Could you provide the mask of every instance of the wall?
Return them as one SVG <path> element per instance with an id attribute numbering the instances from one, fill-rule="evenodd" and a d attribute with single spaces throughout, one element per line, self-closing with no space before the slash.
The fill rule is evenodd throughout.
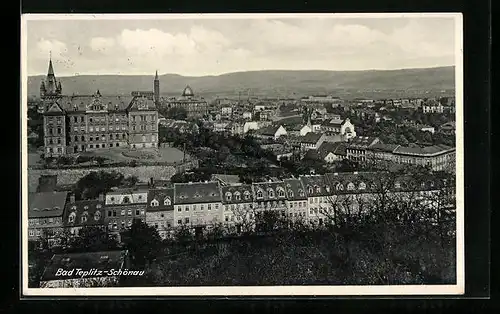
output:
<path id="1" fill-rule="evenodd" d="M 113 167 L 97 168 L 75 169 L 42 169 L 38 170 L 30 169 L 28 171 L 28 187 L 29 191 L 35 191 L 38 184 L 39 177 L 44 174 L 53 175 L 57 175 L 57 184 L 60 185 L 71 184 L 76 183 L 79 179 L 93 171 L 103 171 L 110 172 L 114 170 L 119 172 L 126 176 L 132 175 L 137 177 L 142 181 L 147 181 L 152 177 L 156 179 L 170 179 L 176 172 L 176 168 L 173 166 L 141 166 L 139 167 Z"/>

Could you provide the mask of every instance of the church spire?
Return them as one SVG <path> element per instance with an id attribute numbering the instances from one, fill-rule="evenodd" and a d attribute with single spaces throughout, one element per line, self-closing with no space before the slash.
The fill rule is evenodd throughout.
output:
<path id="1" fill-rule="evenodd" d="M 54 76 L 54 72 L 51 58 L 51 52 L 49 55 L 49 61 L 48 76 Z"/>
<path id="2" fill-rule="evenodd" d="M 155 76 L 155 80 L 159 80 L 158 75 L 158 71 L 156 70 Z"/>

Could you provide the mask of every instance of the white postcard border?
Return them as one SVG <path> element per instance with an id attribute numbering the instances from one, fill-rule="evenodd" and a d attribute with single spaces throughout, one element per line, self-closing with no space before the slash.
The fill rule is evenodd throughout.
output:
<path id="1" fill-rule="evenodd" d="M 207 286 L 191 287 L 161 287 L 99 288 L 28 288 L 28 208 L 27 204 L 28 194 L 26 187 L 21 190 L 22 217 L 21 221 L 22 283 L 21 296 L 168 296 L 348 296 L 366 296 L 413 295 L 417 296 L 430 295 L 459 295 L 465 293 L 464 204 L 464 153 L 463 112 L 464 108 L 463 99 L 463 17 L 461 13 L 361 13 L 351 14 L 337 14 L 24 14 L 21 19 L 21 144 L 21 176 L 23 187 L 27 186 L 28 181 L 27 160 L 27 88 L 27 20 L 38 20 L 125 19 L 221 19 L 292 18 L 296 17 L 327 18 L 424 18 L 454 17 L 455 21 L 455 84 L 456 106 L 456 199 L 457 203 L 456 216 L 457 227 L 456 234 L 457 243 L 456 258 L 456 285 L 398 285 L 376 286 L 237 286 L 211 287 Z"/>

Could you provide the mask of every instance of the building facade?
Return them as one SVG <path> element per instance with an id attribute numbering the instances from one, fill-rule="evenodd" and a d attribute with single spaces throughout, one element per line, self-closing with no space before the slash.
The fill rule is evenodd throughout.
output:
<path id="1" fill-rule="evenodd" d="M 196 97 L 191 87 L 187 85 L 180 97 L 171 98 L 160 101 L 160 106 L 165 109 L 176 108 L 181 108 L 185 109 L 188 117 L 193 118 L 201 118 L 209 113 L 209 107 L 208 103 L 205 99 L 200 97 Z"/>
<path id="2" fill-rule="evenodd" d="M 43 112 L 45 157 L 56 157 L 80 152 L 114 148 L 119 147 L 141 148 L 158 146 L 158 114 L 153 98 L 146 95 L 126 96 L 104 96 L 98 91 L 92 95 L 79 95 L 65 96 L 61 94 L 62 88 L 54 89 L 55 77 L 53 73 L 52 62 L 50 61 L 46 84 L 42 82 L 40 94 L 45 108 Z M 159 86 L 157 79 L 154 86 Z M 155 89 L 155 93 L 160 92 Z"/>
<path id="3" fill-rule="evenodd" d="M 59 243 L 59 238 L 63 231 L 63 217 L 64 209 L 68 200 L 68 192 L 42 192 L 38 193 L 33 193 L 29 195 L 28 204 L 28 241 L 35 241 L 43 238 L 48 241 L 49 246 L 56 245 Z"/>
<path id="4" fill-rule="evenodd" d="M 106 212 L 104 222 L 108 227 L 108 231 L 111 233 L 117 234 L 126 230 L 131 227 L 134 219 L 138 219 L 145 223 L 146 219 L 146 213 L 148 197 L 148 189 L 138 189 L 126 188 L 128 189 L 123 189 L 112 191 L 106 194 L 105 199 L 105 210 Z"/>

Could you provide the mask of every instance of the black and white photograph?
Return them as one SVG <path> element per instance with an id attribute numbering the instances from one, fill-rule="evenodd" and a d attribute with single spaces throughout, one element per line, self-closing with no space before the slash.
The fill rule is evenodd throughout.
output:
<path id="1" fill-rule="evenodd" d="M 22 293 L 28 296 L 100 296 L 104 295 L 143 296 L 234 296 L 439 295 L 464 294 L 463 33 L 461 13 L 349 14 L 23 14 L 21 24 L 22 215 L 21 219 Z"/>

